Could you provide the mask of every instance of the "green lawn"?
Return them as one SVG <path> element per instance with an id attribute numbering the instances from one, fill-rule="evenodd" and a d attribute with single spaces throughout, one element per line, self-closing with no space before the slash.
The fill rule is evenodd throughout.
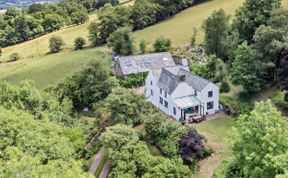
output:
<path id="1" fill-rule="evenodd" d="M 36 84 L 36 87 L 42 90 L 49 86 L 57 84 L 67 76 L 69 76 L 80 70 L 92 61 L 104 59 L 105 60 L 111 60 L 110 56 L 106 54 L 108 53 L 104 49 L 100 48 L 95 48 L 91 49 L 88 49 L 81 51 L 65 52 L 57 54 L 48 55 L 43 57 L 17 61 L 12 63 L 4 63 L 0 64 L 0 80 L 5 80 L 9 82 L 14 84 L 18 84 L 22 80 L 28 79 L 29 80 L 34 80 Z"/>
<path id="2" fill-rule="evenodd" d="M 197 178 L 201 178 L 212 177 L 213 173 L 217 168 L 222 160 L 226 159 L 232 155 L 231 151 L 229 147 L 229 132 L 230 132 L 233 125 L 235 125 L 235 118 L 227 117 L 226 118 L 208 121 L 198 124 L 194 126 L 199 133 L 203 135 L 204 135 L 207 140 L 207 141 L 206 145 L 212 148 L 214 152 L 212 156 L 207 158 L 207 159 L 200 161 L 199 166 L 200 166 L 199 171 L 196 175 Z"/>

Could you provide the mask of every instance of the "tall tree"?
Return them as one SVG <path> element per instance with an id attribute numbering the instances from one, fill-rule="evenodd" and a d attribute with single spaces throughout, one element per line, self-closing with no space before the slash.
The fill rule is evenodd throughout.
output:
<path id="1" fill-rule="evenodd" d="M 260 25 L 264 25 L 267 24 L 267 21 L 270 17 L 273 10 L 280 8 L 281 4 L 281 0 L 246 0 L 243 5 L 242 7 L 241 7 L 236 11 L 235 18 L 232 25 L 234 29 L 238 31 L 241 39 L 246 40 L 250 43 L 252 42 L 253 36 L 256 30 Z"/>
<path id="2" fill-rule="evenodd" d="M 247 44 L 247 42 L 243 42 L 238 48 L 236 52 L 235 60 L 232 64 L 232 67 L 230 71 L 231 78 L 231 82 L 235 84 L 242 85 L 247 91 L 251 92 L 255 92 L 259 91 L 262 87 L 264 83 L 264 77 L 266 73 L 266 70 L 261 67 L 259 67 L 261 64 L 257 59 L 255 50 L 251 48 L 252 47 Z"/>
<path id="3" fill-rule="evenodd" d="M 132 29 L 127 27 L 122 27 L 124 28 L 120 28 L 111 34 L 107 40 L 108 44 L 108 47 L 111 47 L 113 50 L 113 52 L 119 55 L 129 55 L 133 53 L 134 46 L 133 45 L 133 41 L 131 33 L 132 33 Z"/>
<path id="4" fill-rule="evenodd" d="M 207 54 L 214 54 L 218 57 L 222 59 L 227 59 L 227 40 L 229 25 L 229 16 L 227 16 L 224 10 L 222 9 L 221 9 L 217 11 L 214 11 L 210 17 L 204 21 L 202 27 L 204 30 L 205 35 L 204 39 L 205 47 Z"/>
<path id="5" fill-rule="evenodd" d="M 238 171 L 238 175 L 234 177 L 253 177 L 270 178 L 274 177 L 278 174 L 284 174 L 288 167 L 287 159 L 288 157 L 288 123 L 281 115 L 281 113 L 272 106 L 271 101 L 256 103 L 254 110 L 248 115 L 241 116 L 238 120 L 238 125 L 234 128 L 231 142 L 232 144 L 232 149 L 235 156 L 233 163 Z"/>

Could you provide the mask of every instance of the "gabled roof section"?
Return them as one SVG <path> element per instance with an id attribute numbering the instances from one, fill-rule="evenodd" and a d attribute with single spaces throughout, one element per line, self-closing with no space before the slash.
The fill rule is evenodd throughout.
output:
<path id="1" fill-rule="evenodd" d="M 185 75 L 185 82 L 189 85 L 195 89 L 199 91 L 202 91 L 209 83 L 213 83 L 208 80 L 204 78 L 190 72 L 182 68 L 181 68 L 178 73 L 178 76 Z"/>
<path id="2" fill-rule="evenodd" d="M 162 68 L 170 66 L 175 66 L 175 63 L 170 53 L 168 52 L 162 52 L 164 53 L 159 53 L 147 54 L 143 55 L 131 56 L 119 57 L 118 62 L 117 60 L 118 65 L 115 67 L 119 67 L 121 71 L 122 75 L 130 75 L 128 74 L 147 72 L 151 69 L 156 68 Z"/>
<path id="3" fill-rule="evenodd" d="M 158 79 L 157 85 L 165 91 L 170 94 L 178 87 L 179 83 L 184 82 L 186 83 L 193 88 L 199 91 L 202 91 L 209 83 L 213 83 L 208 80 L 204 78 L 192 73 L 185 69 L 180 66 L 174 66 L 172 67 L 168 67 L 160 69 L 154 69 L 153 68 L 152 73 L 157 81 Z M 160 73 L 159 75 L 159 71 L 161 71 Z"/>

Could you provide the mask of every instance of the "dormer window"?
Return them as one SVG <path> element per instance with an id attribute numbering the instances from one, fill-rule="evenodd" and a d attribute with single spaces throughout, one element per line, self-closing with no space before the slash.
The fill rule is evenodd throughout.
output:
<path id="1" fill-rule="evenodd" d="M 197 96 L 197 90 L 194 90 L 194 95 Z"/>
<path id="2" fill-rule="evenodd" d="M 151 87 L 153 84 L 153 82 L 151 80 L 150 83 Z"/>
<path id="3" fill-rule="evenodd" d="M 165 97 L 166 99 L 167 97 L 167 93 L 166 91 L 164 95 Z"/>
<path id="4" fill-rule="evenodd" d="M 160 89 L 160 93 L 162 96 L 162 91 L 163 91 L 161 87 Z"/>

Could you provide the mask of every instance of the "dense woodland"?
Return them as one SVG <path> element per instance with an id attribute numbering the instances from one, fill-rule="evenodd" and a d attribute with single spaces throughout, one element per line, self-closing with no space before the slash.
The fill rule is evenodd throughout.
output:
<path id="1" fill-rule="evenodd" d="M 88 161 L 102 146 L 106 149 L 111 166 L 110 177 L 166 177 L 187 178 L 196 173 L 198 162 L 212 154 L 213 148 L 207 147 L 205 138 L 192 127 L 172 121 L 149 104 L 142 95 L 137 94 L 130 89 L 141 84 L 146 74 L 134 75 L 126 80 L 114 77 L 110 62 L 103 57 L 102 61 L 95 62 L 81 71 L 67 78 L 56 86 L 50 87 L 43 92 L 38 91 L 34 86 L 33 82 L 25 81 L 18 86 L 0 82 L 0 151 L 0 177 L 94 177 L 87 173 Z M 195 43 L 196 29 L 192 38 L 190 48 L 204 47 L 206 52 L 204 63 L 192 59 L 191 71 L 220 85 L 222 93 L 230 91 L 230 83 L 243 86 L 245 90 L 238 99 L 221 96 L 221 104 L 234 108 L 236 124 L 229 139 L 233 156 L 228 160 L 224 160 L 213 176 L 218 177 L 238 177 L 285 178 L 288 174 L 288 121 L 274 106 L 287 106 L 288 94 L 279 102 L 271 100 L 254 104 L 248 100 L 250 96 L 276 84 L 281 89 L 288 91 L 287 68 L 288 62 L 288 11 L 281 8 L 281 0 L 246 0 L 242 7 L 238 9 L 233 20 L 221 9 L 214 12 L 203 24 L 204 37 L 203 46 Z M 0 25 L 0 40 L 6 40 L 8 46 L 46 33 L 44 23 L 51 15 L 53 20 L 52 27 L 57 27 L 55 20 L 62 19 L 62 26 L 81 23 L 72 20 L 73 14 L 84 11 L 86 18 L 89 11 L 99 8 L 99 22 L 91 23 L 89 37 L 94 46 L 106 43 L 115 54 L 126 55 L 134 53 L 134 42 L 130 32 L 149 26 L 199 2 L 190 0 L 177 2 L 138 0 L 131 7 L 117 6 L 118 1 L 111 1 L 111 5 L 105 5 L 107 1 L 87 1 L 64 1 L 58 4 L 33 5 L 24 10 L 8 9 L 5 15 L 1 16 Z M 167 51 L 171 50 L 171 40 L 160 36 L 153 45 L 155 52 Z M 83 108 L 89 108 L 94 119 L 89 120 L 80 118 Z M 88 148 L 84 146 L 99 132 L 102 133 L 100 138 Z M 56 52 L 60 51 L 59 38 L 50 39 L 50 47 L 59 47 Z M 29 34 L 32 28 L 31 24 L 38 24 L 34 29 L 43 29 L 43 32 L 36 35 Z M 156 156 L 148 149 L 148 145 L 154 145 L 160 153 Z M 7 26 L 14 36 L 2 36 Z M 140 42 L 141 53 L 145 53 L 145 42 Z M 83 49 L 83 39 L 78 39 L 78 48 Z M 33 18 L 38 23 L 31 23 L 27 19 Z"/>

